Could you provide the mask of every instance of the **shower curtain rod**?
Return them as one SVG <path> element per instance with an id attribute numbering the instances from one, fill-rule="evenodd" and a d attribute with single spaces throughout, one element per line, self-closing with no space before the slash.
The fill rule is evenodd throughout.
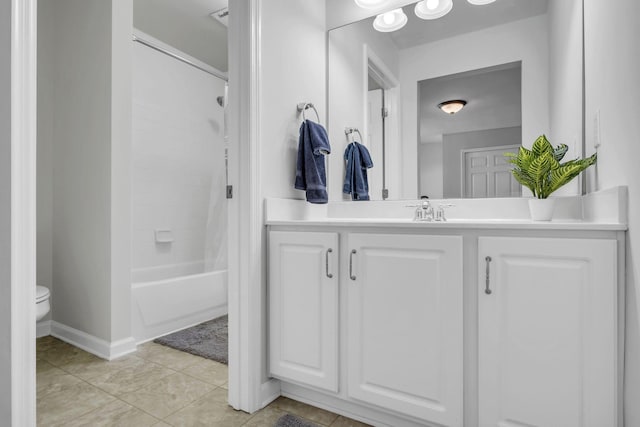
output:
<path id="1" fill-rule="evenodd" d="M 184 63 L 194 67 L 202 71 L 228 82 L 228 77 L 224 74 L 214 69 L 208 69 L 197 64 L 190 60 L 157 45 L 134 34 L 132 36 L 132 40 L 155 50 L 165 54 Z"/>

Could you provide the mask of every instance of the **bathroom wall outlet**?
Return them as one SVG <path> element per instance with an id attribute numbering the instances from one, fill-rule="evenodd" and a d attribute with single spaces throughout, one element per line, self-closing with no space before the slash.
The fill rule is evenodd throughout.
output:
<path id="1" fill-rule="evenodd" d="M 601 138 L 601 122 L 600 111 L 599 109 L 595 111 L 594 122 L 594 147 L 596 150 L 600 147 L 602 143 Z"/>

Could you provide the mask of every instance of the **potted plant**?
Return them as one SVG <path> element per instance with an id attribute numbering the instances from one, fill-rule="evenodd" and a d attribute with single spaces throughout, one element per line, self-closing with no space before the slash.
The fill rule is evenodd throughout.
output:
<path id="1" fill-rule="evenodd" d="M 554 148 L 544 134 L 536 139 L 531 150 L 521 147 L 517 155 L 513 153 L 505 153 L 508 162 L 513 165 L 512 174 L 519 183 L 530 189 L 534 197 L 528 202 L 533 220 L 550 220 L 553 214 L 554 200 L 547 198 L 554 192 L 577 176 L 588 167 L 596 163 L 597 153 L 587 158 L 571 160 L 564 163 L 560 162 L 568 150 L 568 145 L 562 144 Z"/>

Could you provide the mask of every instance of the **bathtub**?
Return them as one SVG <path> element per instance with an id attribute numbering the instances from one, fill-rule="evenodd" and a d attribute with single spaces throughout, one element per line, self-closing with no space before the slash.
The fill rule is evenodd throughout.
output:
<path id="1" fill-rule="evenodd" d="M 227 314 L 227 270 L 222 270 L 203 273 L 203 265 L 197 263 L 136 270 L 132 271 L 132 313 L 133 333 L 135 340 L 139 344 L 170 333 Z"/>

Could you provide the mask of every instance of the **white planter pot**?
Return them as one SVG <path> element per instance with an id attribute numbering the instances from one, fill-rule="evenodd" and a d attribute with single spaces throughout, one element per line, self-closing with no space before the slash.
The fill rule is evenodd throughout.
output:
<path id="1" fill-rule="evenodd" d="M 529 204 L 530 212 L 532 220 L 537 221 L 550 221 L 552 218 L 555 205 L 555 200 L 547 198 L 548 199 L 538 199 L 534 198 L 529 200 Z"/>

